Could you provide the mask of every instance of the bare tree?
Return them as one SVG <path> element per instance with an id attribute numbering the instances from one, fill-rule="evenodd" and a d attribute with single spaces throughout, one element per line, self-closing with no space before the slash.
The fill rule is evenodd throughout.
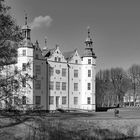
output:
<path id="1" fill-rule="evenodd" d="M 123 97 L 124 95 L 127 91 L 129 87 L 129 79 L 128 79 L 126 74 L 124 70 L 120 68 L 113 68 L 109 70 L 107 70 L 99 71 L 96 76 L 96 97 L 97 105 L 100 106 L 116 106 L 120 104 L 121 106 L 123 103 Z"/>
<path id="2" fill-rule="evenodd" d="M 110 80 L 110 71 L 108 70 L 101 70 L 97 73 L 96 78 L 96 100 L 97 106 L 101 107 L 108 106 L 113 106 L 113 103 L 111 99 L 113 96 L 112 88 L 111 85 L 112 87 Z"/>
<path id="3" fill-rule="evenodd" d="M 139 88 L 140 84 L 140 65 L 137 65 L 135 64 L 131 66 L 128 70 L 128 76 L 130 80 L 131 84 L 131 87 L 133 91 L 133 97 L 134 107 L 136 104 L 137 94 L 136 94 Z"/>
<path id="4" fill-rule="evenodd" d="M 124 95 L 127 91 L 129 87 L 129 82 L 125 72 L 122 68 L 112 68 L 110 72 L 111 72 L 111 80 L 113 88 L 113 90 L 115 94 L 117 97 L 117 103 L 118 105 L 122 105 L 123 103 L 123 99 Z"/>

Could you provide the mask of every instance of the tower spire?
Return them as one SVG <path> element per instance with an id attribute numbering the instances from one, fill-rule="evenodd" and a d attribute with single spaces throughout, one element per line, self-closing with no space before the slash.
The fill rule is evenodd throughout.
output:
<path id="1" fill-rule="evenodd" d="M 28 17 L 27 18 L 27 13 L 25 13 L 25 25 L 27 25 L 27 21 Z"/>
<path id="2" fill-rule="evenodd" d="M 84 56 L 90 56 L 95 58 L 96 57 L 94 52 L 93 49 L 93 42 L 91 38 L 90 32 L 90 28 L 88 25 L 87 30 L 87 37 L 85 41 L 85 45 L 86 45 L 84 53 Z"/>
<path id="3" fill-rule="evenodd" d="M 91 47 L 93 42 L 90 36 L 90 27 L 89 26 L 87 27 L 88 33 L 85 43 L 87 47 L 88 46 Z"/>
<path id="4" fill-rule="evenodd" d="M 90 38 L 90 27 L 89 26 L 87 27 L 88 33 L 88 38 Z"/>
<path id="5" fill-rule="evenodd" d="M 30 34 L 31 29 L 30 28 L 28 25 L 28 19 L 27 14 L 24 10 L 25 14 L 25 18 L 24 16 L 25 21 L 25 25 L 23 25 L 22 30 L 24 40 L 25 39 L 31 40 L 29 39 L 31 39 Z"/>

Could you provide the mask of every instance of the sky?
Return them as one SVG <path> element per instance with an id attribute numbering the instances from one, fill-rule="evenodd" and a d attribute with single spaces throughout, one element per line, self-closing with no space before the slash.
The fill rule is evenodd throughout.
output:
<path id="1" fill-rule="evenodd" d="M 6 0 L 6 3 L 12 8 L 10 12 L 12 16 L 16 19 L 17 24 L 21 26 L 25 23 L 24 17 L 26 12 L 28 16 L 28 23 L 32 27 L 31 35 L 31 39 L 33 43 L 38 40 L 41 48 L 45 47 L 45 38 L 47 38 L 47 47 L 51 49 L 55 47 L 57 43 L 58 44 L 62 52 L 71 51 L 77 48 L 80 55 L 83 53 L 85 46 L 84 42 L 87 36 L 87 27 L 90 26 L 91 36 L 94 42 L 94 51 L 97 57 L 96 61 L 97 68 L 97 72 L 101 69 L 109 69 L 113 67 L 121 67 L 126 70 L 133 64 L 140 64 L 140 0 Z"/>

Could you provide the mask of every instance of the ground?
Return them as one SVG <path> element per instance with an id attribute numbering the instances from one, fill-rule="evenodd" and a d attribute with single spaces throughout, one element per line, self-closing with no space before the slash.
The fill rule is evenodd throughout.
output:
<path id="1" fill-rule="evenodd" d="M 29 121 L 23 123 L 18 125 L 6 127 L 7 128 L 0 128 L 0 140 L 4 139 L 9 140 L 21 139 L 26 136 L 29 140 L 34 139 L 40 140 L 44 138 L 45 138 L 45 140 L 51 139 L 52 140 L 58 139 L 56 140 L 70 139 L 74 139 L 78 140 L 83 139 L 83 140 L 87 138 L 92 139 L 100 139 L 98 140 L 107 139 L 105 140 L 112 139 L 130 139 L 135 138 L 139 139 L 140 137 L 140 108 L 121 108 L 123 109 L 119 109 L 119 117 L 114 117 L 114 110 L 110 110 L 106 112 L 79 112 L 65 113 L 61 113 L 45 114 L 47 115 L 40 118 L 41 117 L 33 116 L 35 117 L 37 121 Z M 3 122 L 3 124 L 7 123 L 7 122 L 6 118 L 1 118 L 1 125 Z M 38 121 L 39 119 L 42 121 Z"/>

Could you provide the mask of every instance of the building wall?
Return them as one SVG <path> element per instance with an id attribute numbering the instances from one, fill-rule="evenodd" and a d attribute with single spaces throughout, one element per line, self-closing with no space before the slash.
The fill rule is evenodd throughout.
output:
<path id="1" fill-rule="evenodd" d="M 22 47 L 24 48 L 18 48 L 18 57 L 16 66 L 19 68 L 17 69 L 22 71 L 22 74 L 26 74 L 26 73 L 30 75 L 32 78 L 33 76 L 33 49 L 31 48 L 26 48 Z M 20 91 L 20 94 L 27 97 L 27 101 L 26 99 L 27 104 L 28 104 L 32 105 L 33 103 L 33 81 L 31 80 L 29 80 L 25 83 L 27 83 L 25 88 L 24 86 Z M 28 63 L 31 65 L 25 69 L 27 70 L 23 71 L 22 69 L 23 67 L 23 63 L 27 64 Z M 23 53 L 23 49 L 24 50 L 26 51 L 26 55 L 24 57 Z"/>
<path id="2" fill-rule="evenodd" d="M 33 86 L 34 84 L 33 91 L 33 100 L 34 98 L 33 103 L 35 105 L 37 105 L 41 107 L 41 109 L 46 110 L 47 110 L 47 86 L 46 88 L 47 83 L 46 83 L 47 81 L 46 76 L 47 74 L 46 67 L 47 69 L 46 65 L 46 61 L 43 56 L 42 57 L 41 50 L 39 49 L 34 49 L 34 55 L 33 66 L 34 64 L 33 70 L 33 74 L 35 77 L 35 79 L 33 81 Z M 40 82 L 40 87 L 38 87 L 37 83 L 38 85 Z M 36 98 L 40 98 L 40 102 L 39 99 Z"/>
<path id="3" fill-rule="evenodd" d="M 82 62 L 82 95 L 81 99 L 82 109 L 95 110 L 95 62 L 94 58 L 90 57 L 83 57 Z M 92 71 L 91 72 L 91 76 L 89 78 L 88 74 L 88 70 Z M 88 59 L 92 60 L 91 61 L 91 64 L 88 64 Z M 88 87 L 90 83 L 90 88 L 88 88 Z M 90 101 L 88 103 L 88 101 L 90 97 Z"/>
<path id="4" fill-rule="evenodd" d="M 53 53 L 52 57 L 51 57 L 47 59 L 48 65 L 49 74 L 48 79 L 48 83 L 49 85 L 52 81 L 53 83 L 53 89 L 50 89 L 50 84 L 49 87 L 49 101 L 51 97 L 52 99 L 53 97 L 52 101 L 53 99 L 52 103 L 49 103 L 49 110 L 56 110 L 58 108 L 68 108 L 68 77 L 67 79 L 68 75 L 68 69 L 66 59 L 65 61 L 64 57 L 60 51 L 59 48 L 56 48 L 55 52 Z M 64 77 L 62 74 L 62 69 L 65 69 L 66 70 L 66 74 Z M 66 85 L 66 89 L 62 89 L 62 83 L 65 83 Z M 66 102 L 62 103 L 62 98 L 66 98 Z M 58 81 L 60 85 L 58 86 L 61 86 L 56 88 L 57 85 L 55 84 L 58 84 Z M 50 73 L 50 69 L 52 69 L 53 73 L 53 74 Z M 57 59 L 57 60 L 54 59 L 58 58 Z M 60 62 L 59 60 L 60 57 Z"/>
<path id="5" fill-rule="evenodd" d="M 81 87 L 82 89 L 81 85 L 82 81 L 81 80 L 82 76 L 81 71 L 81 59 L 77 52 L 77 50 L 75 53 L 68 63 L 69 67 L 69 107 L 73 109 L 77 108 L 81 108 L 81 92 L 82 94 Z M 74 86 L 74 85 L 76 86 L 77 85 L 77 88 L 76 90 Z M 76 74 L 77 73 L 78 71 L 78 74 Z M 75 71 L 75 74 L 74 73 Z"/>

